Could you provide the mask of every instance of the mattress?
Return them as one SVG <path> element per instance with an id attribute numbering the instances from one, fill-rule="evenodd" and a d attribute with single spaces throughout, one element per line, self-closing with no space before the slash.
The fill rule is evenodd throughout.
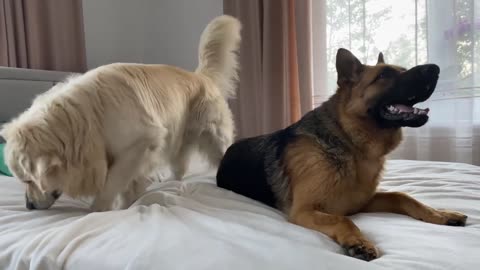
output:
<path id="1" fill-rule="evenodd" d="M 284 216 L 277 211 L 252 200 L 215 186 L 213 173 L 193 175 L 182 181 L 168 181 L 154 184 L 136 203 L 126 210 L 100 213 L 90 213 L 87 202 L 63 197 L 50 209 L 43 211 L 28 211 L 25 207 L 23 186 L 11 177 L 0 177 L 0 269 L 210 269 L 418 269 L 480 269 L 480 167 L 465 164 L 411 161 L 388 161 L 387 170 L 380 187 L 386 190 L 406 192 L 421 201 L 433 207 L 450 209 L 465 212 L 469 217 L 466 227 L 453 227 L 428 224 L 400 215 L 384 213 L 358 214 L 351 217 L 363 233 L 377 245 L 382 257 L 370 262 L 365 262 L 345 256 L 341 248 L 325 235 L 286 222 Z"/>

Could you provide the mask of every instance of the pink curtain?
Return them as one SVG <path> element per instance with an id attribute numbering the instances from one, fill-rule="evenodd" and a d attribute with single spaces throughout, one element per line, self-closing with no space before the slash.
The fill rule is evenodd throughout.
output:
<path id="1" fill-rule="evenodd" d="M 82 0 L 0 0 L 0 65 L 4 66 L 35 69 L 77 72 L 82 72 L 86 70 L 86 57 L 83 21 Z"/>
<path id="2" fill-rule="evenodd" d="M 236 99 L 231 102 L 231 107 L 236 119 L 237 129 L 237 138 L 247 137 L 271 132 L 285 127 L 296 121 L 306 112 L 312 109 L 313 78 L 312 51 L 312 0 L 297 1 L 293 0 L 259 0 L 255 1 L 237 0 L 224 0 L 224 13 L 237 17 L 243 23 L 242 40 L 240 58 L 240 81 Z"/>

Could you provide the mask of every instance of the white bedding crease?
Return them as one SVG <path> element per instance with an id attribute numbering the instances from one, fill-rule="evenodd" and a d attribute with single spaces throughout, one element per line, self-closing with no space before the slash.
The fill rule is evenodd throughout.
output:
<path id="1" fill-rule="evenodd" d="M 230 269 L 403 269 L 480 269 L 480 167 L 465 164 L 411 161 L 389 161 L 384 179 L 381 184 L 382 189 L 405 192 L 433 207 L 450 209 L 465 212 L 469 217 L 466 227 L 452 227 L 429 224 L 399 215 L 383 213 L 359 214 L 352 217 L 366 236 L 376 243 L 381 252 L 381 257 L 371 262 L 365 262 L 345 256 L 341 248 L 326 236 L 288 223 L 279 212 L 244 197 L 214 186 L 214 174 L 190 177 L 182 182 L 170 181 L 156 184 L 130 208 L 126 210 L 91 214 L 86 203 L 62 197 L 49 211 L 28 211 L 25 207 L 23 186 L 12 178 L 0 177 L 0 269 L 78 269 L 83 270 L 106 269 Z"/>

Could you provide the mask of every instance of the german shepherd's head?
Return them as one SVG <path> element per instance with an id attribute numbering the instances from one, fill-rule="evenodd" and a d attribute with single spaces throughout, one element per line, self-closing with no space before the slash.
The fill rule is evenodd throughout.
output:
<path id="1" fill-rule="evenodd" d="M 419 127 L 427 123 L 429 109 L 423 109 L 412 107 L 416 104 L 427 100 L 432 94 L 436 86 L 440 71 L 439 67 L 433 64 L 419 65 L 407 70 L 400 66 L 386 64 L 380 52 L 377 64 L 373 66 L 363 64 L 349 51 L 345 49 L 339 49 L 336 58 L 336 67 L 338 75 L 338 93 L 343 97 L 345 114 L 373 121 L 376 127 L 383 129 L 406 127 Z"/>

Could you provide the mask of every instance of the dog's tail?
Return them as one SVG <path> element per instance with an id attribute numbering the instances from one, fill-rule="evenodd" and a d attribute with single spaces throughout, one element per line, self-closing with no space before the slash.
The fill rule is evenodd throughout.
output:
<path id="1" fill-rule="evenodd" d="M 225 98 L 230 98 L 235 96 L 235 89 L 238 78 L 237 70 L 238 66 L 237 58 L 241 37 L 240 33 L 241 29 L 241 23 L 235 18 L 227 15 L 223 15 L 216 18 L 210 22 L 202 33 L 199 46 L 199 63 L 196 72 L 204 75 L 210 78 L 221 90 Z"/>

